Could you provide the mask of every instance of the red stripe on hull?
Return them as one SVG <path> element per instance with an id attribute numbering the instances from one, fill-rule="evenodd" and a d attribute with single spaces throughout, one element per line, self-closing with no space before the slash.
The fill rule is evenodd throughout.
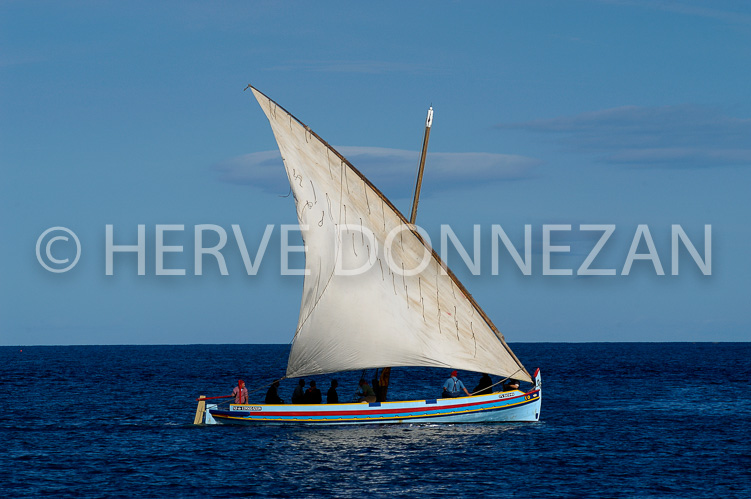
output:
<path id="1" fill-rule="evenodd" d="M 396 408 L 391 409 L 385 408 L 372 408 L 360 410 L 328 411 L 248 411 L 239 410 L 230 412 L 245 413 L 250 412 L 250 416 L 267 417 L 287 417 L 300 416 L 309 417 L 326 416 L 330 417 L 341 416 L 358 416 L 388 414 L 393 414 L 412 413 L 422 411 L 434 411 L 437 409 L 449 411 L 470 407 L 481 407 L 485 405 L 494 404 L 502 399 L 492 399 L 481 402 L 472 402 L 460 404 L 446 405 L 438 405 L 434 404 L 426 405 L 422 405 L 418 407 Z M 506 402 L 514 401 L 524 397 L 538 392 L 537 389 L 515 397 L 511 397 L 503 400 Z"/>

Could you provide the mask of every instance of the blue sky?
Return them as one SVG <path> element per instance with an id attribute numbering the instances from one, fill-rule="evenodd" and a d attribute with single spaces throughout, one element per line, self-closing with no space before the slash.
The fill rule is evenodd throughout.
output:
<path id="1" fill-rule="evenodd" d="M 751 9 L 745 1 L 581 1 L 561 2 L 385 2 L 367 5 L 341 2 L 4 2 L 0 7 L 0 214 L 3 228 L 0 255 L 0 344 L 287 343 L 297 323 L 302 277 L 279 275 L 280 224 L 296 224 L 293 203 L 269 124 L 245 86 L 252 83 L 334 145 L 402 210 L 408 213 L 427 106 L 434 105 L 435 115 L 418 222 L 438 242 L 441 224 L 450 224 L 466 246 L 472 245 L 472 224 L 481 226 L 482 274 L 474 277 L 454 251 L 447 262 L 510 341 L 748 341 L 751 322 L 747 302 L 751 271 L 748 221 L 751 174 Z M 571 224 L 574 230 L 555 234 L 554 244 L 570 244 L 571 254 L 554 256 L 555 266 L 577 269 L 597 237 L 577 230 L 580 224 L 615 224 L 617 228 L 595 265 L 618 270 L 616 277 L 542 276 L 541 224 Z M 69 227 L 82 240 L 79 264 L 67 273 L 49 273 L 36 261 L 35 246 L 40 233 L 53 226 Z M 490 225 L 499 223 L 520 248 L 526 223 L 533 226 L 533 276 L 523 276 L 507 254 L 500 257 L 500 275 L 490 274 Z M 207 260 L 202 276 L 193 275 L 193 226 L 220 224 L 230 235 L 225 254 L 230 275 L 225 277 Z M 670 275 L 670 224 L 681 224 L 703 256 L 704 224 L 712 224 L 712 275 L 704 276 L 683 249 L 679 276 Z M 135 256 L 115 256 L 114 275 L 105 276 L 105 227 L 114 224 L 115 244 L 134 244 L 139 223 L 147 227 L 146 275 L 138 276 Z M 667 276 L 657 276 L 650 262 L 636 262 L 628 276 L 619 275 L 638 224 L 648 224 Z M 167 266 L 187 268 L 186 276 L 155 276 L 155 224 L 183 224 L 186 231 L 167 234 L 166 243 L 185 245 L 185 253 L 166 256 Z M 252 256 L 268 223 L 276 226 L 258 275 L 247 276 L 230 225 L 240 225 Z"/>

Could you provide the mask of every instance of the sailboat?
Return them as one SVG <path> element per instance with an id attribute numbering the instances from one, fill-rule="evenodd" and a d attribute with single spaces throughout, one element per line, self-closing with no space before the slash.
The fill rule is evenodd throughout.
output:
<path id="1" fill-rule="evenodd" d="M 207 398 L 200 397 L 195 422 L 209 424 L 297 424 L 326 425 L 381 423 L 458 423 L 539 421 L 541 404 L 541 380 L 539 368 L 531 376 L 506 343 L 503 335 L 418 231 L 380 191 L 344 157 L 308 127 L 260 91 L 248 85 L 270 123 L 280 151 L 294 198 L 305 249 L 305 273 L 299 319 L 288 360 L 286 379 L 386 367 L 432 367 L 486 373 L 532 384 L 529 390 L 511 390 L 451 398 L 330 404 L 229 404 L 228 408 L 206 403 Z M 421 167 L 424 163 L 428 134 L 427 130 Z M 417 195 L 413 204 L 412 223 L 416 209 Z M 432 109 L 426 127 L 430 129 Z"/>

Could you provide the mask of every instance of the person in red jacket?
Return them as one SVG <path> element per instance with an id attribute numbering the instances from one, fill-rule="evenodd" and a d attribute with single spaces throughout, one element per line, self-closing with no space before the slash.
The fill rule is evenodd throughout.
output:
<path id="1" fill-rule="evenodd" d="M 232 394 L 235 398 L 235 404 L 248 404 L 248 391 L 243 380 L 240 379 L 237 386 L 233 390 Z"/>

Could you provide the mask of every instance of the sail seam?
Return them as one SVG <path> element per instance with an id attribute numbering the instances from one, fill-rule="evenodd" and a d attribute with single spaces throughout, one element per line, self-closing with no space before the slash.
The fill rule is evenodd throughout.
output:
<path id="1" fill-rule="evenodd" d="M 369 204 L 368 193 L 367 187 L 364 181 L 363 182 L 363 187 L 364 185 L 363 191 L 365 196 L 367 209 L 368 209 L 368 213 L 370 216 L 371 212 L 370 206 Z"/>
<path id="2" fill-rule="evenodd" d="M 330 153 L 329 155 L 330 151 L 327 147 L 326 152 L 327 150 L 327 164 L 329 173 L 332 180 L 333 181 L 334 179 L 333 174 L 331 170 L 331 164 Z"/>

